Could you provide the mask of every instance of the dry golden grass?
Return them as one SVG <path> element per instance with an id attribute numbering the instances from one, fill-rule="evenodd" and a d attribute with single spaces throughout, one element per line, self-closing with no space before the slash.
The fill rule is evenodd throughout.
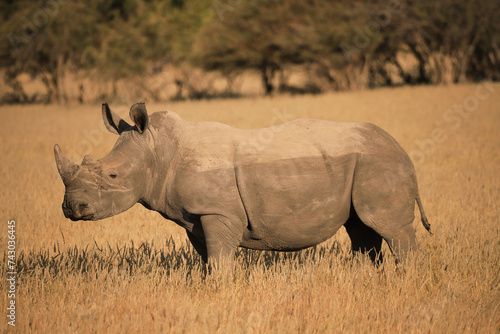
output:
<path id="1" fill-rule="evenodd" d="M 105 156 L 117 138 L 102 131 L 100 106 L 6 106 L 1 108 L 1 187 L 2 219 L 0 253 L 7 251 L 7 219 L 16 219 L 17 229 L 17 253 L 23 252 L 22 272 L 18 273 L 16 330 L 20 332 L 51 333 L 125 332 L 222 333 L 309 333 L 313 332 L 384 333 L 498 333 L 500 329 L 500 240 L 499 236 L 500 86 L 491 84 L 438 87 L 416 87 L 342 93 L 317 96 L 261 98 L 147 105 L 150 112 L 167 108 L 190 120 L 213 120 L 244 128 L 268 126 L 277 113 L 288 119 L 307 117 L 343 121 L 372 121 L 391 133 L 414 158 L 425 209 L 435 236 L 429 236 L 416 218 L 414 223 L 421 248 L 417 257 L 410 258 L 404 272 L 396 267 L 388 254 L 384 267 L 379 270 L 362 258 L 350 259 L 348 238 L 343 230 L 326 243 L 312 250 L 286 254 L 243 251 L 238 254 L 234 282 L 210 277 L 204 280 L 199 261 L 188 244 L 183 230 L 155 213 L 138 206 L 118 216 L 97 222 L 72 222 L 64 218 L 61 208 L 64 188 L 53 162 L 53 145 L 58 142 L 66 154 L 79 159 L 88 151 L 96 158 Z M 1 281 L 1 329 L 9 331 L 5 315 L 7 302 L 5 255 L 0 265 Z M 447 110 L 465 104 L 468 115 L 448 114 Z M 446 136 L 435 136 L 431 146 L 432 134 L 439 127 Z M 127 114 L 129 106 L 114 106 L 117 111 Z"/>

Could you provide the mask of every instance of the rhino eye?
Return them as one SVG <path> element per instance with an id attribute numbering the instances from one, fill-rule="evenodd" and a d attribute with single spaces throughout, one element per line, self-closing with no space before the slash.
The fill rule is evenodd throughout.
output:
<path id="1" fill-rule="evenodd" d="M 109 177 L 114 179 L 115 177 L 116 179 L 117 175 L 113 173 L 109 174 Z"/>

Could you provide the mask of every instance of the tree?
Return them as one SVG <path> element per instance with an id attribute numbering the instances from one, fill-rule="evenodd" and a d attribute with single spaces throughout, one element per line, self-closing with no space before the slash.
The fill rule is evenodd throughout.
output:
<path id="1" fill-rule="evenodd" d="M 140 82 L 150 96 L 157 96 L 161 87 L 145 85 L 141 78 L 160 72 L 167 63 L 178 69 L 175 80 L 180 87 L 190 87 L 192 97 L 206 97 L 207 93 L 188 82 L 194 66 L 207 71 L 218 71 L 231 82 L 242 71 L 250 70 L 259 72 L 266 95 L 275 92 L 278 80 L 281 88 L 286 87 L 285 71 L 298 65 L 309 72 L 309 83 L 326 90 L 336 90 L 391 85 L 397 80 L 407 84 L 461 82 L 486 78 L 500 80 L 500 2 L 493 0 L 421 0 L 405 1 L 369 0 L 347 1 L 311 0 L 257 0 L 253 1 L 155 0 L 39 0 L 0 1 L 0 36 L 0 66 L 5 76 L 4 80 L 15 91 L 12 101 L 25 102 L 30 101 L 17 77 L 24 72 L 41 79 L 46 88 L 48 102 L 62 102 L 64 98 L 60 81 L 68 71 L 95 76 L 116 87 L 119 80 L 128 79 L 132 82 Z M 411 68 L 399 60 L 402 54 L 412 55 L 417 65 Z"/>
<path id="2" fill-rule="evenodd" d="M 456 1 L 448 0 L 440 1 L 420 0 L 407 3 L 403 8 L 400 24 L 392 27 L 390 33 L 392 38 L 401 50 L 406 46 L 418 61 L 418 76 L 412 80 L 404 80 L 419 83 L 436 82 L 434 83 L 461 82 L 468 80 L 476 80 L 490 76 L 498 78 L 499 68 L 498 56 L 499 52 L 498 42 L 500 35 L 498 20 L 500 13 L 500 2 L 488 0 L 468 0 Z M 404 74 L 408 79 L 411 75 Z M 473 65 L 481 63 L 481 66 Z"/>
<path id="3" fill-rule="evenodd" d="M 6 16 L 6 23 L 2 27 L 3 35 L 7 37 L 1 41 L 0 54 L 1 66 L 7 69 L 6 74 L 14 84 L 19 84 L 15 79 L 19 73 L 27 73 L 34 77 L 40 77 L 46 87 L 49 102 L 61 102 L 61 96 L 59 88 L 60 79 L 67 66 L 82 66 L 82 56 L 85 48 L 93 44 L 96 31 L 95 18 L 91 9 L 80 3 L 52 1 L 44 4 L 27 1 L 21 1 L 9 7 L 9 12 Z"/>
<path id="4" fill-rule="evenodd" d="M 314 7 L 310 4 L 298 1 L 284 2 L 276 0 L 268 1 L 255 1 L 243 2 L 231 11 L 224 14 L 223 20 L 220 20 L 220 16 L 213 14 L 210 21 L 202 27 L 195 43 L 193 62 L 207 70 L 219 70 L 227 73 L 249 69 L 256 70 L 260 73 L 265 93 L 270 94 L 274 89 L 273 80 L 276 73 L 288 64 L 301 64 L 311 61 L 310 46 L 307 42 L 308 36 L 312 31 L 311 26 L 311 17 L 309 13 Z"/>

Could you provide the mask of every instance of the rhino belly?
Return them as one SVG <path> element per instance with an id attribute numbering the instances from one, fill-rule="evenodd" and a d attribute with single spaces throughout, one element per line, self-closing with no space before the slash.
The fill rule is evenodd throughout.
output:
<path id="1" fill-rule="evenodd" d="M 248 224 L 241 246 L 256 249 L 281 250 L 297 250 L 315 245 L 330 238 L 347 221 L 350 211 L 353 169 L 355 162 L 355 157 L 347 155 L 328 159 L 323 156 L 280 159 L 272 161 L 260 161 L 256 163 L 247 163 L 236 166 L 236 174 L 238 187 L 248 218 Z"/>

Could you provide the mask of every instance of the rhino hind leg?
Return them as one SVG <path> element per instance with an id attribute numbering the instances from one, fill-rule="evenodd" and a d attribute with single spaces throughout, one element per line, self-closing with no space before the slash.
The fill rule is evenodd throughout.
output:
<path id="1" fill-rule="evenodd" d="M 400 168 L 397 164 L 389 165 L 380 165 L 366 163 L 359 166 L 353 183 L 352 198 L 352 204 L 359 218 L 365 225 L 373 230 L 386 241 L 397 262 L 404 261 L 409 252 L 417 249 L 416 235 L 413 226 L 414 217 L 415 201 L 418 192 L 414 175 L 403 174 L 399 172 Z"/>
<path id="2" fill-rule="evenodd" d="M 414 228 L 412 224 L 414 219 L 414 199 L 408 198 L 385 198 L 385 205 L 380 204 L 378 199 L 380 195 L 372 195 L 372 200 L 368 198 L 363 199 L 357 207 L 354 201 L 354 206 L 360 219 L 365 225 L 383 238 L 387 243 L 392 253 L 395 257 L 398 263 L 405 260 L 409 252 L 417 249 L 416 237 Z M 404 197 L 402 193 L 398 195 Z"/>
<path id="3" fill-rule="evenodd" d="M 388 244 L 392 252 L 395 256 L 398 263 L 404 261 L 407 257 L 409 252 L 417 250 L 418 246 L 416 242 L 416 237 L 414 229 L 411 225 L 407 225 L 397 230 L 396 230 L 388 234 L 384 238 Z"/>
<path id="4" fill-rule="evenodd" d="M 383 237 L 380 235 L 371 228 L 364 224 L 359 217 L 353 207 L 351 207 L 350 216 L 344 226 L 351 240 L 351 247 L 354 254 L 359 253 L 368 255 L 373 263 L 376 265 L 381 265 L 382 263 L 381 249 Z"/>

